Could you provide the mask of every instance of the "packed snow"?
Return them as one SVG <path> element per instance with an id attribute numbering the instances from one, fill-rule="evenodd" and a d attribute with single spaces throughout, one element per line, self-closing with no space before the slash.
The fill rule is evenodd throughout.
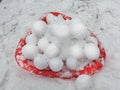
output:
<path id="1" fill-rule="evenodd" d="M 81 22 L 77 22 L 79 23 L 74 23 L 70 25 L 71 29 L 70 28 L 71 33 L 73 36 L 74 37 L 78 39 L 81 39 L 82 40 L 86 38 L 87 36 L 88 31 L 84 25 L 83 26 Z"/>
<path id="2" fill-rule="evenodd" d="M 99 48 L 97 47 L 98 46 L 92 43 L 89 43 L 85 45 L 84 48 L 84 53 L 86 57 L 90 60 L 94 60 L 98 58 L 100 54 Z"/>
<path id="3" fill-rule="evenodd" d="M 83 48 L 80 44 L 75 44 L 71 46 L 69 52 L 71 57 L 75 58 L 76 59 L 82 59 L 84 57 L 84 53 Z"/>
<path id="4" fill-rule="evenodd" d="M 42 70 L 43 69 L 47 69 L 48 65 L 48 61 L 47 63 L 48 59 L 48 58 L 43 55 L 37 54 L 39 55 L 35 55 L 37 56 L 35 57 L 33 62 L 34 62 L 35 67 L 37 67 L 37 68 Z"/>
<path id="5" fill-rule="evenodd" d="M 28 25 L 29 25 L 36 20 L 45 13 L 51 11 L 58 11 L 62 12 L 67 15 L 74 17 L 78 16 L 80 20 L 86 25 L 89 30 L 95 33 L 102 43 L 106 50 L 107 54 L 107 58 L 104 66 L 102 70 L 91 77 L 93 81 L 94 85 L 92 85 L 95 90 L 120 90 L 120 85 L 119 87 L 120 79 L 120 75 L 119 70 L 120 72 L 119 61 L 120 57 L 119 56 L 120 52 L 120 48 L 118 47 L 120 44 L 119 38 L 120 38 L 119 24 L 120 24 L 119 16 L 120 12 L 119 10 L 120 6 L 119 7 L 120 1 L 118 0 L 103 0 L 105 1 L 97 0 L 53 0 L 2 0 L 0 3 L 0 12 L 1 10 L 0 17 L 0 44 L 0 66 L 1 70 L 0 75 L 0 90 L 21 90 L 21 88 L 25 90 L 32 90 L 36 89 L 45 90 L 74 90 L 76 89 L 75 80 L 68 80 L 56 79 L 48 78 L 41 76 L 37 76 L 24 71 L 24 70 L 17 66 L 17 65 L 14 59 L 14 54 L 16 46 L 19 40 L 19 38 L 23 37 L 25 32 L 26 32 L 29 27 Z M 94 40 L 89 40 L 89 38 L 87 43 L 92 43 L 97 42 Z M 69 25 L 69 20 L 68 22 L 66 21 Z"/>
<path id="6" fill-rule="evenodd" d="M 55 57 L 57 57 L 59 53 L 59 47 L 57 47 L 57 45 L 52 43 L 50 44 L 49 45 L 44 53 L 46 53 L 44 54 L 50 58 Z"/>
<path id="7" fill-rule="evenodd" d="M 49 40 L 48 42 L 47 38 L 44 37 L 42 38 L 38 41 L 38 47 L 41 52 L 44 52 L 49 45 Z"/>
<path id="8" fill-rule="evenodd" d="M 33 60 L 34 58 L 38 53 L 38 49 L 35 45 L 31 44 L 29 44 L 25 45 L 22 49 L 22 54 L 26 59 L 30 59 Z"/>
<path id="9" fill-rule="evenodd" d="M 45 32 L 46 31 L 46 27 L 47 27 L 45 22 L 39 21 L 35 21 L 37 22 L 34 22 L 32 27 L 31 30 L 32 28 L 32 33 L 34 33 L 37 37 L 41 37 Z"/>
<path id="10" fill-rule="evenodd" d="M 78 62 L 76 59 L 72 58 L 68 58 L 66 61 L 66 66 L 71 70 L 76 70 Z"/>
<path id="11" fill-rule="evenodd" d="M 60 39 L 65 39 L 69 37 L 70 33 L 68 26 L 64 24 L 54 24 L 49 26 L 52 33 L 52 34 Z"/>
<path id="12" fill-rule="evenodd" d="M 77 90 L 93 90 L 93 82 L 92 78 L 88 75 L 81 75 L 76 79 L 75 83 Z"/>
<path id="13" fill-rule="evenodd" d="M 49 62 L 49 66 L 52 71 L 57 72 L 62 70 L 63 66 L 63 64 L 62 59 L 58 58 L 52 58 Z"/>
<path id="14" fill-rule="evenodd" d="M 32 34 L 26 37 L 26 43 L 28 44 L 32 44 L 36 45 L 37 43 L 37 39 L 34 34 Z"/>
<path id="15" fill-rule="evenodd" d="M 22 54 L 25 59 L 33 59 L 34 61 L 34 66 L 39 69 L 46 69 L 49 64 L 49 68 L 48 69 L 53 71 L 54 72 L 58 72 L 62 70 L 64 71 L 67 69 L 77 71 L 75 70 L 79 70 L 77 66 L 81 66 L 81 64 L 87 61 L 88 62 L 87 60 L 91 60 L 91 61 L 99 58 L 100 54 L 100 51 L 97 45 L 96 44 L 95 40 L 98 42 L 95 38 L 94 40 L 95 37 L 92 37 L 88 32 L 90 33 L 87 28 L 82 22 L 78 22 L 79 20 L 79 18 L 75 18 L 75 20 L 73 16 L 73 20 L 69 21 L 70 22 L 69 24 L 65 22 L 62 15 L 57 16 L 53 16 L 53 14 L 48 14 L 46 17 L 46 22 L 48 18 L 48 21 L 46 25 L 45 22 L 41 20 L 34 22 L 29 32 L 33 34 L 28 34 L 25 39 L 27 43 L 26 44 L 22 49 Z M 52 60 L 48 61 L 44 60 L 43 56 L 48 58 Z M 61 57 L 61 53 L 64 54 L 65 57 L 69 57 L 67 58 L 65 58 Z M 55 40 L 59 42 L 59 45 L 54 42 L 53 42 L 55 38 Z M 37 54 L 35 51 L 39 52 L 38 53 L 38 56 Z M 66 50 L 66 49 L 68 49 L 67 53 Z M 42 59 L 43 57 L 43 62 L 42 63 Z M 55 22 L 53 25 L 53 21 Z M 50 38 L 53 38 L 54 35 L 54 39 L 53 39 Z M 84 67 L 85 66 L 81 67 L 84 68 Z M 56 21 L 53 20 L 55 19 Z M 91 41 L 92 43 L 89 42 Z M 38 39 L 38 43 L 37 41 Z M 33 54 L 32 52 L 33 50 Z M 42 57 L 40 57 L 41 55 Z M 64 69 L 63 67 L 64 65 Z M 69 43 L 66 43 L 67 42 Z M 36 47 L 33 47 L 34 46 Z M 67 47 L 64 47 L 65 46 Z M 30 49 L 32 50 L 29 50 Z M 68 54 L 65 54 L 66 53 Z M 80 61 L 82 62 L 79 62 Z"/>

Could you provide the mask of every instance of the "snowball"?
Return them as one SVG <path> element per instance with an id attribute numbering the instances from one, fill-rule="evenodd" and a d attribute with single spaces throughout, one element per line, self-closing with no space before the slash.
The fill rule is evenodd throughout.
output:
<path id="1" fill-rule="evenodd" d="M 82 59 L 84 56 L 83 47 L 78 44 L 75 44 L 70 47 L 70 52 L 69 52 L 71 57 L 75 58 L 76 59 Z"/>
<path id="2" fill-rule="evenodd" d="M 78 44 L 82 47 L 84 47 L 84 46 L 87 42 L 84 40 L 78 40 L 75 42 L 80 43 Z"/>
<path id="3" fill-rule="evenodd" d="M 35 23 L 34 21 L 32 28 L 32 32 L 38 37 L 39 37 L 45 33 L 46 32 L 47 26 L 45 22 L 41 21 L 36 21 Z"/>
<path id="4" fill-rule="evenodd" d="M 76 70 L 77 66 L 77 62 L 78 63 L 76 59 L 72 58 L 68 58 L 66 61 L 66 65 L 68 69 L 69 68 L 71 70 Z"/>
<path id="5" fill-rule="evenodd" d="M 97 39 L 94 37 L 90 37 L 92 36 L 88 37 L 87 36 L 86 41 L 89 43 L 95 43 L 93 44 L 98 45 Z"/>
<path id="6" fill-rule="evenodd" d="M 83 24 L 79 23 L 74 23 L 76 24 L 73 24 L 69 27 L 72 27 L 70 29 L 70 33 L 71 31 L 72 36 L 78 39 L 82 40 L 86 38 L 88 34 L 88 30 L 87 29 Z"/>
<path id="7" fill-rule="evenodd" d="M 62 70 L 63 66 L 63 63 L 61 59 L 59 58 L 54 58 L 49 61 L 49 66 L 51 70 L 55 72 L 60 72 L 58 71 Z"/>
<path id="8" fill-rule="evenodd" d="M 22 55 L 27 59 L 34 59 L 35 55 L 36 56 L 38 52 L 38 48 L 36 46 L 32 44 L 27 44 L 29 45 L 25 45 L 22 49 Z"/>
<path id="9" fill-rule="evenodd" d="M 68 50 L 66 48 L 62 48 L 61 53 L 60 51 L 60 56 L 59 56 L 63 61 L 67 61 L 65 60 L 69 57 L 68 53 Z M 64 49 L 64 50 L 63 51 L 63 49 Z"/>
<path id="10" fill-rule="evenodd" d="M 32 35 L 28 35 L 26 38 L 26 43 L 29 44 L 34 44 L 34 46 L 37 42 L 37 39 L 34 34 L 30 34 Z"/>
<path id="11" fill-rule="evenodd" d="M 54 36 L 49 35 L 51 36 L 47 37 L 47 39 L 48 39 L 50 43 L 54 43 L 58 46 L 59 46 L 60 48 L 62 43 L 60 42 L 63 42 L 56 37 Z"/>
<path id="12" fill-rule="evenodd" d="M 49 30 L 50 29 L 52 34 L 57 37 L 61 39 L 63 39 L 69 37 L 70 33 L 68 26 L 64 24 L 53 24 L 49 26 Z"/>
<path id="13" fill-rule="evenodd" d="M 40 39 L 38 43 L 38 47 L 40 51 L 44 52 L 49 45 L 49 41 L 44 37 Z"/>
<path id="14" fill-rule="evenodd" d="M 70 43 L 71 45 L 70 41 L 66 40 L 68 41 L 65 41 L 65 44 L 63 41 L 60 51 L 60 56 L 58 57 L 62 58 L 63 61 L 67 61 L 66 60 L 69 56 L 69 49 L 70 45 L 69 47 Z"/>
<path id="15" fill-rule="evenodd" d="M 76 79 L 75 84 L 77 90 L 93 90 L 93 83 L 92 78 L 88 75 L 81 75 Z"/>
<path id="16" fill-rule="evenodd" d="M 38 54 L 34 59 L 34 64 L 36 68 L 41 69 L 46 69 L 48 67 L 48 63 L 47 62 L 48 58 L 43 55 Z"/>
<path id="17" fill-rule="evenodd" d="M 97 47 L 98 46 L 92 43 L 89 43 L 84 46 L 84 51 L 85 55 L 89 60 L 93 60 L 98 58 L 100 54 L 99 48 Z"/>
<path id="18" fill-rule="evenodd" d="M 56 57 L 59 53 L 59 47 L 57 47 L 57 45 L 53 43 L 49 44 L 49 45 L 45 51 L 45 55 L 49 57 L 49 58 Z"/>
<path id="19" fill-rule="evenodd" d="M 48 24 L 52 24 L 57 22 L 57 17 L 52 14 L 48 14 L 46 18 Z"/>

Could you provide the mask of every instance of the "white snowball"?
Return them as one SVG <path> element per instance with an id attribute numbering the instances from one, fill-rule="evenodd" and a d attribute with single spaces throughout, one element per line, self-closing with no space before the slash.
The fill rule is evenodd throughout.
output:
<path id="1" fill-rule="evenodd" d="M 38 54 L 34 59 L 34 64 L 36 68 L 41 69 L 46 69 L 48 66 L 48 62 L 47 64 L 48 58 L 43 55 Z"/>
<path id="2" fill-rule="evenodd" d="M 50 58 L 55 57 L 59 54 L 59 47 L 57 47 L 57 45 L 53 43 L 49 44 L 49 45 L 45 51 L 45 53 L 44 54 Z"/>
<path id="3" fill-rule="evenodd" d="M 57 22 L 57 17 L 52 14 L 48 14 L 46 18 L 48 24 L 53 24 Z"/>
<path id="4" fill-rule="evenodd" d="M 77 90 L 93 90 L 93 83 L 92 78 L 88 75 L 81 75 L 76 79 L 75 84 Z"/>
<path id="5" fill-rule="evenodd" d="M 95 43 L 93 44 L 98 45 L 97 39 L 93 37 L 89 36 L 91 37 L 87 37 L 86 40 L 88 43 Z"/>
<path id="6" fill-rule="evenodd" d="M 59 57 L 64 61 L 66 61 L 69 56 L 68 51 L 67 49 L 62 47 L 62 49 L 60 53 L 60 56 Z M 63 49 L 64 49 L 64 50 L 63 51 Z"/>
<path id="7" fill-rule="evenodd" d="M 40 51 L 44 52 L 49 45 L 49 41 L 44 37 L 40 39 L 38 43 L 38 47 Z"/>
<path id="8" fill-rule="evenodd" d="M 60 51 L 60 56 L 59 57 L 64 61 L 66 61 L 69 56 L 69 48 L 71 44 L 71 41 L 67 40 L 66 41 L 62 43 Z M 64 40 L 63 39 L 63 41 L 64 41 Z"/>
<path id="9" fill-rule="evenodd" d="M 85 47 L 84 46 L 87 42 L 84 40 L 77 40 L 77 41 L 80 45 L 81 47 Z"/>
<path id="10" fill-rule="evenodd" d="M 63 63 L 61 59 L 59 58 L 54 58 L 49 61 L 49 66 L 51 70 L 55 72 L 60 72 L 58 71 L 62 70 L 63 66 Z"/>
<path id="11" fill-rule="evenodd" d="M 30 34 L 32 35 L 28 35 L 26 38 L 26 43 L 28 44 L 32 44 L 36 45 L 37 43 L 37 39 L 34 34 Z"/>
<path id="12" fill-rule="evenodd" d="M 98 58 L 100 54 L 99 48 L 97 47 L 98 46 L 92 43 L 89 43 L 84 46 L 84 51 L 85 55 L 89 60 L 93 60 Z"/>
<path id="13" fill-rule="evenodd" d="M 88 34 L 88 30 L 87 29 L 83 24 L 79 23 L 74 23 L 76 24 L 73 24 L 69 27 L 72 27 L 70 29 L 70 33 L 71 31 L 72 36 L 78 39 L 82 40 L 86 38 Z"/>
<path id="14" fill-rule="evenodd" d="M 27 59 L 34 59 L 34 58 L 38 53 L 38 49 L 35 45 L 31 44 L 27 44 L 29 45 L 25 45 L 22 49 L 22 55 Z"/>
<path id="15" fill-rule="evenodd" d="M 85 56 L 84 55 L 83 47 L 78 44 L 74 44 L 74 45 L 70 47 L 70 52 L 69 52 L 71 57 L 75 58 L 76 59 L 81 59 Z"/>
<path id="16" fill-rule="evenodd" d="M 54 43 L 58 46 L 61 47 L 61 46 L 62 42 L 61 44 L 62 41 L 57 38 L 58 37 L 52 36 L 50 35 L 48 38 L 49 42 Z"/>
<path id="17" fill-rule="evenodd" d="M 66 61 L 66 65 L 68 69 L 69 68 L 71 70 L 76 70 L 77 66 L 77 62 L 78 63 L 76 59 L 72 58 L 68 58 Z"/>
<path id="18" fill-rule="evenodd" d="M 32 31 L 37 37 L 41 37 L 41 35 L 42 35 L 46 32 L 47 26 L 45 22 L 39 20 L 39 21 L 34 22 L 32 27 Z"/>
<path id="19" fill-rule="evenodd" d="M 49 30 L 50 29 L 52 34 L 57 37 L 61 39 L 62 39 L 66 38 L 70 36 L 70 32 L 68 26 L 64 24 L 53 24 L 49 26 Z"/>

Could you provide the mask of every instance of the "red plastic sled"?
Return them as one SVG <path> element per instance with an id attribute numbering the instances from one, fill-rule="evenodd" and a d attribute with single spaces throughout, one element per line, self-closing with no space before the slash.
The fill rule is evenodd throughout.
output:
<path id="1" fill-rule="evenodd" d="M 92 75 L 96 72 L 98 71 L 103 67 L 106 56 L 106 53 L 103 47 L 98 39 L 92 32 L 91 35 L 92 36 L 96 38 L 97 38 L 98 42 L 98 46 L 100 51 L 100 55 L 98 59 L 94 60 L 85 66 L 84 67 L 82 70 L 76 71 L 71 71 L 69 70 L 65 71 L 63 70 L 59 72 L 54 72 L 50 70 L 41 70 L 36 68 L 33 64 L 31 60 L 25 59 L 22 58 L 22 54 L 21 52 L 22 48 L 26 43 L 26 39 L 25 41 L 26 36 L 30 34 L 30 32 L 23 38 L 21 38 L 16 49 L 15 54 L 15 58 L 18 65 L 24 69 L 35 74 L 40 75 L 47 76 L 45 77 L 58 78 L 67 79 L 76 78 L 80 75 L 83 74 Z M 71 20 L 72 18 L 63 14 L 56 12 L 49 12 L 52 14 L 57 17 L 59 15 L 63 15 L 61 16 L 65 19 L 63 20 Z M 48 13 L 43 17 L 39 19 L 43 21 L 46 23 L 47 23 L 46 17 Z"/>

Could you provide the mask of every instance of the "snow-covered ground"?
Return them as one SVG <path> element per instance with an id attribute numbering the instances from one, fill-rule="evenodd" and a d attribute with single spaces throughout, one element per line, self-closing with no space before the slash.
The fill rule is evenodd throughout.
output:
<path id="1" fill-rule="evenodd" d="M 26 72 L 18 66 L 17 65 L 14 58 L 14 54 L 16 46 L 19 40 L 19 38 L 23 36 L 26 29 L 27 28 L 28 28 L 30 23 L 36 20 L 45 13 L 51 11 L 59 11 L 63 13 L 73 17 L 76 16 L 80 18 L 87 26 L 90 30 L 94 32 L 101 41 L 106 50 L 107 54 L 107 57 L 104 68 L 99 72 L 92 76 L 92 77 L 94 81 L 94 86 L 95 90 L 120 90 L 120 58 L 120 47 L 119 49 L 120 41 L 120 0 L 3 0 L 0 4 L 0 90 L 53 90 L 75 90 L 75 81 L 73 80 L 68 80 L 56 79 L 48 78 L 41 76 L 37 76 Z"/>

